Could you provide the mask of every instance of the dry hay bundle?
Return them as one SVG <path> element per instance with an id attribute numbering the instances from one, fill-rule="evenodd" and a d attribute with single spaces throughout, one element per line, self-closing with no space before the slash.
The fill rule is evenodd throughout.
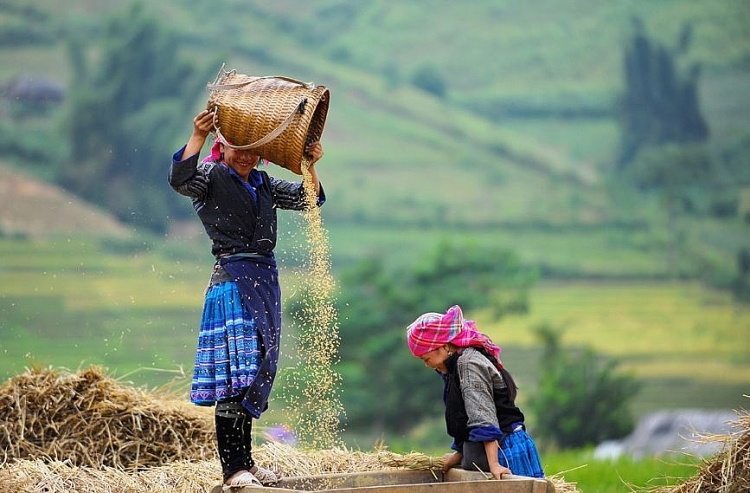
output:
<path id="1" fill-rule="evenodd" d="M 162 464 L 173 461 L 210 459 L 215 457 L 212 414 L 173 396 L 164 397 L 124 385 L 104 374 L 100 368 L 93 367 L 74 374 L 57 372 L 50 369 L 32 369 L 0 384 L 0 447 L 8 459 L 27 459 L 48 458 L 64 460 L 75 466 L 131 468 Z"/>
<path id="2" fill-rule="evenodd" d="M 386 466 L 415 470 L 436 469 L 441 469 L 445 463 L 444 457 L 432 457 L 421 453 L 415 452 L 407 454 L 399 454 L 384 450 L 378 454 L 378 458 L 381 463 Z"/>
<path id="3" fill-rule="evenodd" d="M 750 491 L 750 413 L 743 411 L 738 413 L 738 419 L 732 423 L 732 432 L 727 435 L 707 435 L 700 439 L 706 443 L 711 442 L 722 443 L 722 450 L 710 459 L 704 461 L 703 466 L 696 475 L 683 483 L 675 486 L 661 487 L 651 490 L 656 493 L 737 493 Z"/>

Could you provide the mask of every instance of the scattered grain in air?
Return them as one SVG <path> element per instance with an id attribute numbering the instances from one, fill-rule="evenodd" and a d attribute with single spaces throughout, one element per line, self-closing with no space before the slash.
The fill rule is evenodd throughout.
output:
<path id="1" fill-rule="evenodd" d="M 323 449 L 340 446 L 341 418 L 345 412 L 339 398 L 341 377 L 332 367 L 338 362 L 339 336 L 337 311 L 334 306 L 335 283 L 331 273 L 330 253 L 327 232 L 324 228 L 311 173 L 309 171 L 309 162 L 305 160 L 301 165 L 306 195 L 306 207 L 304 214 L 306 236 L 305 240 L 306 250 L 302 267 L 297 274 L 297 290 L 300 296 L 300 308 L 296 313 L 295 323 L 298 327 L 298 367 L 291 373 L 289 385 L 295 390 L 294 395 L 287 396 L 294 426 L 301 444 L 314 448 Z"/>

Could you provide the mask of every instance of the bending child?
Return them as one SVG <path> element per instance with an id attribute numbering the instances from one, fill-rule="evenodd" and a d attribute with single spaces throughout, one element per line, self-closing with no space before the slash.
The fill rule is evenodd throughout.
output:
<path id="1" fill-rule="evenodd" d="M 453 438 L 453 454 L 446 454 L 444 471 L 457 466 L 470 470 L 479 470 L 491 473 L 494 479 L 500 479 L 506 474 L 543 478 L 544 474 L 535 444 L 525 430 L 524 415 L 515 403 L 517 388 L 511 375 L 503 366 L 500 359 L 501 349 L 486 335 L 478 331 L 474 321 L 464 319 L 461 308 L 457 304 L 444 313 L 425 313 L 408 326 L 407 338 L 410 351 L 442 376 L 444 383 L 445 420 L 448 434 Z"/>

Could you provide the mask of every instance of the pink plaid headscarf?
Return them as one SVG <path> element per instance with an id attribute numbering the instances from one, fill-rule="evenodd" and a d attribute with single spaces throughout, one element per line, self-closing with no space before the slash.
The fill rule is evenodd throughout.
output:
<path id="1" fill-rule="evenodd" d="M 501 348 L 494 344 L 489 337 L 477 330 L 474 320 L 465 320 L 460 307 L 456 305 L 448 310 L 445 314 L 441 314 L 432 312 L 424 314 L 407 327 L 407 340 L 409 348 L 414 356 L 420 357 L 429 352 L 439 348 L 446 344 L 451 343 L 458 347 L 478 347 L 483 348 L 497 360 L 499 370 L 503 368 L 500 358 Z"/>
<path id="2" fill-rule="evenodd" d="M 221 151 L 220 147 L 221 143 L 220 139 L 217 137 L 214 142 L 211 148 L 209 155 L 204 158 L 202 162 L 221 162 Z"/>

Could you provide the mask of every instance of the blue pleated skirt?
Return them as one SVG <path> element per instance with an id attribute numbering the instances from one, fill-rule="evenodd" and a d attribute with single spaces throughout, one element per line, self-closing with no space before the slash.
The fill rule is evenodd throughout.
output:
<path id="1" fill-rule="evenodd" d="M 518 475 L 539 478 L 544 478 L 544 473 L 536 447 L 534 442 L 524 430 L 519 430 L 507 435 L 498 453 L 500 464 L 510 469 L 514 475 Z"/>
<path id="2" fill-rule="evenodd" d="M 260 349 L 258 330 L 254 321 L 247 314 L 242 302 L 240 293 L 235 282 L 227 281 L 210 287 L 206 294 L 200 327 L 190 397 L 191 402 L 198 405 L 212 405 L 223 399 L 240 395 L 253 381 L 258 373 L 262 357 Z"/>

